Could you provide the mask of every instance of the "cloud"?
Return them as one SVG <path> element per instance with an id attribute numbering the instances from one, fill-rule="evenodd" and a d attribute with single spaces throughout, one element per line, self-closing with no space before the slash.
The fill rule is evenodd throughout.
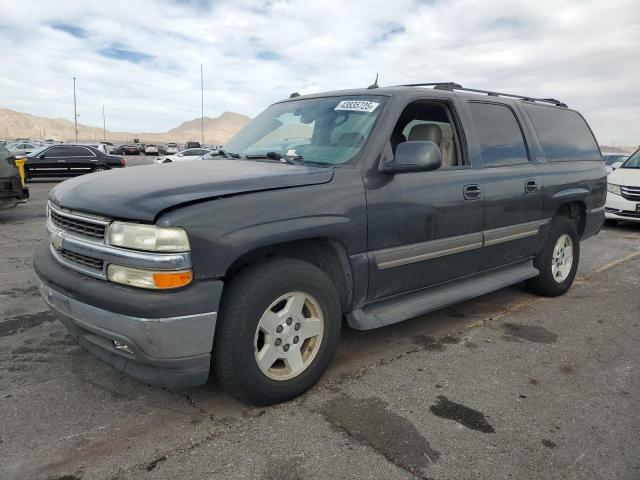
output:
<path id="1" fill-rule="evenodd" d="M 640 67 L 640 11 L 635 0 L 579 0 L 557 1 L 463 0 L 373 0 L 365 2 L 282 0 L 263 1 L 251 0 L 112 0 L 107 4 L 98 2 L 33 0 L 28 11 L 29 23 L 24 22 L 25 10 L 6 0 L 0 0 L 3 15 L 0 42 L 4 65 L 22 65 L 27 58 L 29 67 L 0 69 L 0 106 L 45 116 L 73 118 L 72 76 L 77 78 L 78 109 L 83 123 L 101 126 L 103 103 L 107 112 L 107 129 L 134 131 L 165 131 L 200 114 L 200 64 L 204 64 L 205 114 L 213 116 L 228 110 L 251 115 L 296 90 L 302 93 L 366 86 L 380 73 L 379 85 L 451 80 L 472 87 L 561 99 L 584 114 L 601 142 L 640 143 L 640 90 L 637 86 Z"/>
<path id="2" fill-rule="evenodd" d="M 134 63 L 138 63 L 150 60 L 154 57 L 145 53 L 125 48 L 116 44 L 107 47 L 98 49 L 98 53 L 109 58 L 126 61 Z"/>
<path id="3" fill-rule="evenodd" d="M 74 25 L 62 22 L 52 22 L 50 25 L 53 29 L 61 31 L 66 33 L 77 38 L 84 39 L 88 37 L 88 33 L 84 29 Z"/>

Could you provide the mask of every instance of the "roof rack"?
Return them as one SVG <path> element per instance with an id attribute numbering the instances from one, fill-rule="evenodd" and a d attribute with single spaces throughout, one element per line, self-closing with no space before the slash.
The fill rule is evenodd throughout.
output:
<path id="1" fill-rule="evenodd" d="M 552 98 L 537 98 L 491 91 L 469 88 L 465 88 L 460 84 L 453 82 L 434 82 L 432 83 L 420 83 L 399 85 L 406 87 L 412 87 L 431 86 L 435 88 L 433 89 L 452 91 L 456 90 L 477 93 L 486 94 L 489 96 L 497 96 L 502 97 L 515 98 L 533 102 L 549 103 L 561 107 L 568 108 L 567 104 Z"/>

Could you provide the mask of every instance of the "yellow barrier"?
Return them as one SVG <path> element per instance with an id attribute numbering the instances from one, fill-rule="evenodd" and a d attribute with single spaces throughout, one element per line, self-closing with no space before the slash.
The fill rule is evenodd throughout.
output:
<path id="1" fill-rule="evenodd" d="M 18 168 L 21 180 L 21 183 L 24 188 L 25 182 L 25 174 L 24 165 L 26 161 L 25 159 L 16 159 L 15 162 L 17 168 Z"/>

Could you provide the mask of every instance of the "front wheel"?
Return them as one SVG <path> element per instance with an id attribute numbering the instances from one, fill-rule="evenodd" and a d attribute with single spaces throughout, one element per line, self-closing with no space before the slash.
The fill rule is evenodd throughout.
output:
<path id="1" fill-rule="evenodd" d="M 535 293 L 546 296 L 558 296 L 564 294 L 571 286 L 575 277 L 578 265 L 580 252 L 580 242 L 575 222 L 569 218 L 562 216 L 553 218 L 544 246 L 534 260 L 534 265 L 540 270 L 540 274 L 536 277 L 527 281 L 528 288 Z"/>
<path id="2" fill-rule="evenodd" d="M 336 350 L 341 328 L 341 311 L 339 298 L 334 286 L 324 272 L 308 262 L 287 258 L 269 260 L 246 269 L 231 281 L 224 296 L 215 341 L 215 369 L 221 385 L 240 399 L 256 405 L 266 405 L 286 401 L 303 393 L 315 384 L 327 368 Z"/>

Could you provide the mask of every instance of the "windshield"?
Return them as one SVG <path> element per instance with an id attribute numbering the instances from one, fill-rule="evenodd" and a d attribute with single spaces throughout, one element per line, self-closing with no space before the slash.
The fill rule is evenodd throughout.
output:
<path id="1" fill-rule="evenodd" d="M 19 144 L 16 142 L 7 143 L 5 147 L 9 150 L 10 150 L 16 147 Z"/>
<path id="2" fill-rule="evenodd" d="M 241 130 L 225 145 L 224 150 L 228 153 L 233 154 L 262 156 L 268 153 L 273 153 L 289 157 L 297 157 L 300 161 L 331 165 L 345 164 L 351 161 L 359 152 L 366 141 L 386 101 L 384 96 L 354 96 L 328 97 L 291 101 L 275 104 L 269 107 Z"/>
<path id="3" fill-rule="evenodd" d="M 45 150 L 51 147 L 49 146 L 51 145 L 46 145 L 41 147 L 40 147 L 28 154 L 28 157 L 35 157 Z"/>
<path id="4" fill-rule="evenodd" d="M 638 150 L 619 168 L 629 168 L 640 169 L 640 150 Z"/>

